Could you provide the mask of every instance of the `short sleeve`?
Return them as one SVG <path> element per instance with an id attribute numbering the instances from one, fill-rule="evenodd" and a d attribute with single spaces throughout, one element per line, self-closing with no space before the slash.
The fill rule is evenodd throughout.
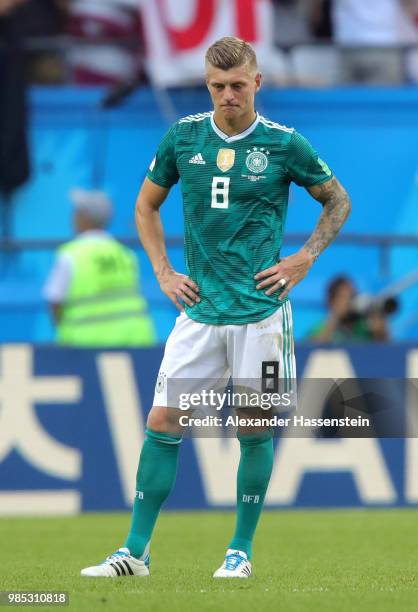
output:
<path id="1" fill-rule="evenodd" d="M 46 282 L 43 289 L 43 296 L 49 303 L 63 303 L 67 297 L 72 275 L 72 263 L 70 258 L 66 255 L 60 252 L 57 258 Z"/>
<path id="2" fill-rule="evenodd" d="M 175 146 L 175 132 L 176 124 L 174 124 L 166 134 L 160 144 L 156 155 L 152 161 L 147 174 L 147 178 L 153 182 L 165 188 L 170 188 L 179 181 L 179 175 L 176 163 Z"/>
<path id="3" fill-rule="evenodd" d="M 287 170 L 291 181 L 303 187 L 307 187 L 326 182 L 333 177 L 333 173 L 326 163 L 319 157 L 316 151 L 305 137 L 295 131 L 292 135 L 289 145 L 289 149 L 287 161 Z"/>

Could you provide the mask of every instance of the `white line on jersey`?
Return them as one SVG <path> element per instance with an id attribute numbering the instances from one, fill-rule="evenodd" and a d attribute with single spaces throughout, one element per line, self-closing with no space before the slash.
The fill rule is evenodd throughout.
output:
<path id="1" fill-rule="evenodd" d="M 197 153 L 199 154 L 194 155 L 189 161 L 190 164 L 194 164 L 205 165 L 206 163 L 206 162 L 203 158 L 201 153 Z"/>
<path id="2" fill-rule="evenodd" d="M 199 113 L 194 115 L 190 115 L 183 118 L 178 121 L 178 123 L 182 123 L 197 122 L 201 121 L 211 116 L 212 112 L 207 112 L 203 113 Z"/>
<path id="3" fill-rule="evenodd" d="M 260 116 L 260 122 L 267 127 L 273 129 L 284 131 L 289 133 L 293 133 L 295 131 L 294 128 L 288 128 L 288 127 L 269 120 L 262 116 Z"/>

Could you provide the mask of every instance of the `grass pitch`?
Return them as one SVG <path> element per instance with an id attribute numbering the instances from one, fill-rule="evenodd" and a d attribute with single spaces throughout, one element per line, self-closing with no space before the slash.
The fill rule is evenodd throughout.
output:
<path id="1" fill-rule="evenodd" d="M 327 511 L 265 512 L 260 523 L 255 544 L 253 577 L 248 580 L 214 580 L 210 576 L 220 564 L 233 527 L 233 513 L 164 513 L 160 518 L 151 549 L 151 577 L 147 579 L 88 579 L 79 577 L 80 568 L 100 561 L 122 544 L 129 524 L 128 514 L 92 514 L 69 518 L 0 518 L 0 590 L 62 590 L 70 592 L 70 609 L 96 611 L 198 611 L 203 610 L 312 611 L 383 611 L 400 612 L 418 609 L 418 512 L 411 510 L 362 510 L 358 511 Z"/>

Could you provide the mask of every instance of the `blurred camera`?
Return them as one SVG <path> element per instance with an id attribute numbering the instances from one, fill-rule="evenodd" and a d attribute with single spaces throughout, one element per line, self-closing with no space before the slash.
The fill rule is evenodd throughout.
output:
<path id="1" fill-rule="evenodd" d="M 354 297 L 351 303 L 350 310 L 344 318 L 342 322 L 346 324 L 354 323 L 360 319 L 365 318 L 373 313 L 377 313 L 383 316 L 388 316 L 393 314 L 399 310 L 399 301 L 397 297 L 393 296 L 387 296 L 383 297 L 373 296 L 366 294 L 359 294 Z"/>

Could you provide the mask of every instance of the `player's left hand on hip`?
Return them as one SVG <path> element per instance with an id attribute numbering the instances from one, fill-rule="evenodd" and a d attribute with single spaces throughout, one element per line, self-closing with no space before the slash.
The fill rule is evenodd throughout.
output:
<path id="1" fill-rule="evenodd" d="M 255 280 L 260 282 L 255 286 L 259 290 L 269 287 L 265 293 L 269 296 L 280 291 L 279 299 L 284 299 L 293 287 L 304 278 L 312 265 L 312 261 L 304 250 L 302 250 L 290 256 L 283 259 L 278 263 L 255 275 Z"/>

